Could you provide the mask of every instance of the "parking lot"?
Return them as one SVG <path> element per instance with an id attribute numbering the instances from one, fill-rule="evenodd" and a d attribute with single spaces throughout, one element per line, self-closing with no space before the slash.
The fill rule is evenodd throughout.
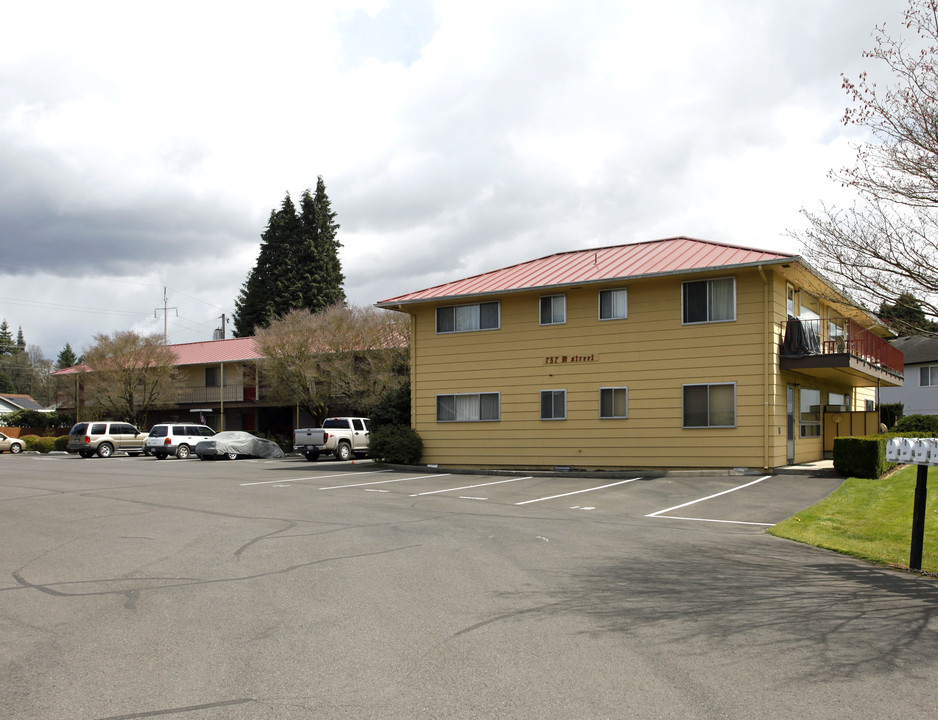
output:
<path id="1" fill-rule="evenodd" d="M 303 459 L 218 461 L 28 455 L 0 457 L 0 636 L 3 650 L 0 704 L 9 718 L 455 718 L 555 718 L 930 717 L 938 697 L 938 584 L 765 535 L 765 528 L 816 502 L 837 487 L 837 479 L 799 476 L 562 476 L 465 474 L 390 470 L 369 463 L 307 462 Z"/>

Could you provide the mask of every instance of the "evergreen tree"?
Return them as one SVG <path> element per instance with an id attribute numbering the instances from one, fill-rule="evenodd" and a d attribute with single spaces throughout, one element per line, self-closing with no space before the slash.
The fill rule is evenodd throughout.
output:
<path id="1" fill-rule="evenodd" d="M 16 393 L 16 387 L 13 381 L 7 373 L 0 370 L 0 393 Z"/>
<path id="2" fill-rule="evenodd" d="M 21 325 L 18 330 L 14 352 L 23 352 L 26 348 L 26 344 Z"/>
<path id="3" fill-rule="evenodd" d="M 264 232 L 256 265 L 249 274 L 235 303 L 234 324 L 237 338 L 252 335 L 256 328 L 263 328 L 296 308 L 317 312 L 346 299 L 342 285 L 344 280 L 338 255 L 339 243 L 336 236 L 338 227 L 321 175 L 318 179 L 315 195 L 308 189 L 302 194 L 299 215 L 288 193 L 279 210 L 273 211 Z"/>
<path id="4" fill-rule="evenodd" d="M 80 359 L 75 354 L 68 341 L 57 357 L 56 365 L 56 369 L 63 369 L 75 366 L 80 363 Z"/>
<path id="5" fill-rule="evenodd" d="M 893 304 L 883 302 L 880 307 L 878 315 L 884 321 L 891 325 L 898 332 L 903 335 L 915 335 L 936 333 L 938 326 L 927 318 L 922 302 L 910 293 L 901 293 Z"/>
<path id="6" fill-rule="evenodd" d="M 0 355 L 13 354 L 15 347 L 11 333 L 6 318 L 0 324 Z"/>
<path id="7" fill-rule="evenodd" d="M 344 301 L 345 295 L 343 288 L 344 279 L 338 254 L 341 244 L 336 237 L 340 225 L 334 222 L 336 215 L 332 210 L 330 201 L 327 195 L 323 179 L 320 175 L 317 180 L 316 192 L 313 201 L 313 213 L 311 219 L 316 231 L 312 239 L 317 265 L 317 272 L 316 282 L 318 294 L 317 301 L 318 307 L 306 306 L 314 312 Z"/>

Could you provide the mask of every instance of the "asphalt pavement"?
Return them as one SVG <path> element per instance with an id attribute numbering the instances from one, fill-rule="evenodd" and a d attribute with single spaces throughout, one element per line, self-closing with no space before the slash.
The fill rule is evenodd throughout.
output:
<path id="1" fill-rule="evenodd" d="M 457 718 L 932 718 L 938 698 L 938 586 L 933 578 L 913 576 L 769 536 L 765 528 L 820 500 L 839 485 L 838 478 L 800 475 L 566 477 L 479 475 L 390 470 L 365 462 L 155 460 L 151 458 L 5 455 L 0 457 L 0 700 L 4 718 L 132 719 Z"/>

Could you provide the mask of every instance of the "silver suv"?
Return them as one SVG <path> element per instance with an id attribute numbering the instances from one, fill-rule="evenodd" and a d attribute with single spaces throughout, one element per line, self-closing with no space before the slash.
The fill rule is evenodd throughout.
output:
<path id="1" fill-rule="evenodd" d="M 205 425 L 182 424 L 170 423 L 154 425 L 145 441 L 144 448 L 145 453 L 154 455 L 159 461 L 170 455 L 174 455 L 178 458 L 183 459 L 188 458 L 194 450 L 196 444 L 200 441 L 216 434 L 215 430 Z"/>
<path id="2" fill-rule="evenodd" d="M 132 425 L 122 422 L 106 421 L 78 422 L 71 428 L 66 449 L 70 453 L 77 453 L 84 458 L 88 458 L 95 454 L 103 458 L 110 457 L 115 451 L 123 451 L 132 456 L 136 456 L 142 453 L 145 436 L 142 432 Z"/>

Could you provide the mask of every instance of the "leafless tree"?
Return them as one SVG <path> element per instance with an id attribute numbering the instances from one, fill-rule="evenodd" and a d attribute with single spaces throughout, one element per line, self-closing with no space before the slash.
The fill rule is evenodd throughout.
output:
<path id="1" fill-rule="evenodd" d="M 294 403 L 312 416 L 320 419 L 327 414 L 330 403 L 341 403 L 366 416 L 381 396 L 406 378 L 409 354 L 409 316 L 372 308 L 338 304 L 318 313 L 311 313 L 307 310 L 295 310 L 257 331 L 256 338 L 259 350 L 266 357 L 261 367 L 262 377 L 272 393 L 282 401 Z"/>
<path id="2" fill-rule="evenodd" d="M 84 381 L 86 405 L 99 414 L 138 424 L 144 422 L 149 411 L 170 404 L 176 383 L 175 356 L 171 349 L 164 345 L 159 334 L 143 336 L 131 331 L 123 331 L 109 335 L 100 333 L 96 335 L 94 344 L 84 352 L 84 364 L 90 369 Z"/>
<path id="3" fill-rule="evenodd" d="M 929 318 L 938 318 L 938 0 L 911 0 L 903 16 L 904 37 L 890 34 L 884 25 L 875 29 L 873 49 L 863 53 L 887 79 L 882 85 L 863 73 L 855 81 L 843 75 L 843 87 L 852 102 L 843 115 L 843 123 L 867 128 L 874 139 L 857 147 L 856 165 L 831 172 L 831 178 L 856 191 L 856 199 L 850 208 L 822 206 L 820 211 L 802 211 L 808 222 L 808 230 L 792 234 L 803 242 L 803 254 L 817 269 L 870 309 L 895 303 L 903 293 L 916 297 Z"/>

